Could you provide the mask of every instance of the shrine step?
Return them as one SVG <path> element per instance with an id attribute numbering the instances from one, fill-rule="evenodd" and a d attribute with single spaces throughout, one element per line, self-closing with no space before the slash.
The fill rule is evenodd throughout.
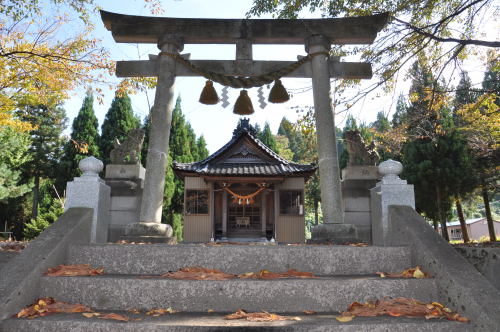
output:
<path id="1" fill-rule="evenodd" d="M 375 246 L 363 247 L 341 246 L 303 245 L 210 245 L 204 244 L 190 245 L 186 244 L 176 245 L 146 244 L 96 244 L 94 245 L 71 245 L 69 251 L 66 264 L 90 264 L 95 267 L 103 267 L 106 273 L 113 274 L 160 274 L 189 266 L 199 266 L 220 270 L 227 273 L 241 274 L 247 272 L 256 272 L 264 269 L 278 272 L 294 269 L 310 272 L 320 275 L 338 275 L 371 274 L 379 271 L 392 272 L 397 272 L 411 267 L 410 247 L 379 247 Z"/>
<path id="2" fill-rule="evenodd" d="M 223 318 L 226 313 L 178 313 L 157 317 L 153 317 L 143 314 L 132 314 L 128 312 L 112 311 L 116 313 L 127 316 L 131 319 L 128 323 L 96 318 L 86 318 L 79 314 L 60 314 L 32 319 L 9 319 L 0 323 L 0 331 L 30 332 L 46 331 L 97 332 L 188 332 L 243 331 L 248 332 L 257 331 L 261 332 L 272 331 L 295 331 L 322 332 L 331 331 L 354 332 L 376 332 L 389 331 L 394 332 L 423 331 L 438 332 L 451 331 L 458 332 L 471 330 L 470 324 L 454 322 L 445 320 L 427 320 L 423 318 L 385 317 L 356 317 L 351 322 L 341 323 L 334 318 L 339 313 L 333 313 L 313 315 L 308 315 L 291 313 L 286 315 L 301 318 L 297 321 L 251 322 L 240 320 L 227 320 Z"/>
<path id="3" fill-rule="evenodd" d="M 366 276 L 323 277 L 316 279 L 277 279 L 271 280 L 237 279 L 217 281 L 205 280 L 147 279 L 136 276 L 114 275 L 103 275 L 88 277 L 41 277 L 39 297 L 54 297 L 58 300 L 73 303 L 79 303 L 100 310 L 121 310 L 134 309 L 145 310 L 153 308 L 171 308 L 185 312 L 205 312 L 210 309 L 223 312 L 241 309 L 252 311 L 283 311 L 300 312 L 304 310 L 313 310 L 318 312 L 341 311 L 354 301 L 365 301 L 390 297 L 409 297 L 425 302 L 438 301 L 438 293 L 433 279 L 394 279 Z"/>

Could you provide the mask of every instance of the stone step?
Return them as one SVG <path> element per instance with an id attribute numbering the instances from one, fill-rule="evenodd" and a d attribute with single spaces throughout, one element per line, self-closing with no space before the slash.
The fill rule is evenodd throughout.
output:
<path id="1" fill-rule="evenodd" d="M 132 314 L 128 312 L 112 311 L 138 320 L 126 322 L 127 323 L 96 318 L 86 318 L 79 314 L 60 314 L 32 319 L 8 319 L 0 324 L 0 331 L 33 332 L 64 332 L 68 331 L 76 332 L 187 332 L 244 331 L 248 332 L 257 331 L 296 331 L 321 332 L 332 331 L 355 332 L 387 332 L 429 331 L 436 332 L 452 331 L 456 332 L 473 330 L 471 324 L 454 322 L 443 320 L 427 320 L 423 318 L 385 317 L 357 317 L 348 323 L 339 323 L 334 317 L 339 313 L 333 313 L 313 315 L 295 314 L 287 314 L 295 317 L 299 317 L 301 321 L 253 322 L 249 322 L 242 320 L 223 320 L 224 313 L 179 313 L 157 317 L 152 317 L 142 314 Z"/>
<path id="2" fill-rule="evenodd" d="M 278 245 L 190 245 L 186 244 L 174 245 L 148 244 L 105 244 L 99 245 L 75 245 L 70 247 L 67 264 L 78 264 L 87 263 L 97 267 L 104 267 L 106 273 L 115 274 L 160 274 L 189 266 L 198 266 L 219 269 L 225 272 L 238 274 L 265 269 L 278 272 L 294 269 L 311 272 L 321 275 L 337 275 L 370 274 L 380 271 L 391 272 L 397 272 L 411 267 L 410 247 L 375 247 L 329 246 L 307 245 L 294 246 Z"/>
<path id="3" fill-rule="evenodd" d="M 184 312 L 204 312 L 210 309 L 223 312 L 241 309 L 253 311 L 261 310 L 299 312 L 306 310 L 324 312 L 345 310 L 349 304 L 355 301 L 364 301 L 389 297 L 407 297 L 426 302 L 438 300 L 436 287 L 433 279 L 392 279 L 367 276 L 335 277 L 324 277 L 316 279 L 280 279 L 270 280 L 238 279 L 218 281 L 202 280 L 147 279 L 123 275 L 103 275 L 90 277 L 42 277 L 40 285 L 39 297 L 53 297 L 61 301 L 83 304 L 99 310 L 117 310 L 161 308 L 171 307 Z"/>

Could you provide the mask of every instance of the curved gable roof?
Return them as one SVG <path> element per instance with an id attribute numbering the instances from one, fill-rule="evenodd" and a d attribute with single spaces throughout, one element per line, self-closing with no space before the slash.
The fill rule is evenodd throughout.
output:
<path id="1" fill-rule="evenodd" d="M 314 164 L 300 164 L 288 161 L 283 158 L 270 149 L 265 144 L 255 137 L 255 131 L 249 124 L 249 119 L 243 119 L 234 131 L 232 139 L 217 151 L 205 159 L 201 161 L 189 163 L 181 163 L 174 161 L 173 166 L 174 171 L 180 175 L 186 175 L 190 173 L 198 175 L 227 176 L 270 176 L 301 175 L 307 177 L 311 175 L 317 168 Z"/>

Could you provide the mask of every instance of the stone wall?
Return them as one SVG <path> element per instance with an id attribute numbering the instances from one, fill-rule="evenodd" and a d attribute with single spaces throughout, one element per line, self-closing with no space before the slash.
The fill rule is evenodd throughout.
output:
<path id="1" fill-rule="evenodd" d="M 471 247 L 463 246 L 458 247 L 454 248 L 461 254 L 480 272 L 498 289 L 500 290 L 500 248 Z"/>

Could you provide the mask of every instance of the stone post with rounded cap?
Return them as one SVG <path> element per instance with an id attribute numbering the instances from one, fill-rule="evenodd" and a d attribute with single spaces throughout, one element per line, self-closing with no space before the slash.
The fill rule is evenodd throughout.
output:
<path id="1" fill-rule="evenodd" d="M 79 168 L 82 172 L 81 177 L 75 177 L 74 180 L 67 183 L 66 194 L 66 199 L 64 207 L 65 211 L 73 207 L 85 207 L 93 209 L 93 214 L 91 230 L 91 242 L 100 243 L 106 243 L 108 239 L 108 231 L 110 204 L 110 187 L 106 185 L 104 181 L 99 177 L 99 173 L 103 170 L 103 164 L 101 160 L 91 156 L 83 159 L 79 163 Z"/>
<path id="2" fill-rule="evenodd" d="M 403 166 L 400 162 L 389 159 L 379 164 L 378 168 L 378 172 L 383 176 L 380 182 L 377 183 L 375 187 L 370 190 L 370 196 L 372 231 L 372 237 L 373 245 L 387 245 L 388 241 L 387 237 L 389 231 L 388 208 L 391 205 L 403 205 L 415 207 L 414 187 L 405 180 L 401 179 L 399 176 L 403 170 Z"/>

